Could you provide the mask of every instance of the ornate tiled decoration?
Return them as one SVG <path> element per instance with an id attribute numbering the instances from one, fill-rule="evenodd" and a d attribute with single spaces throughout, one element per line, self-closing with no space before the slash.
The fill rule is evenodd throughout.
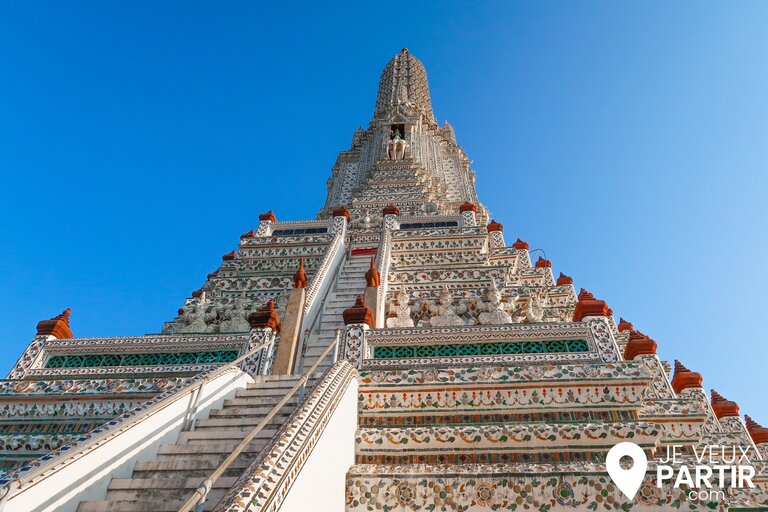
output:
<path id="1" fill-rule="evenodd" d="M 440 463 L 449 455 L 453 457 L 463 456 L 463 460 L 455 460 L 450 462 L 469 462 L 482 454 L 487 458 L 478 462 L 493 463 L 512 462 L 517 454 L 540 455 L 544 452 L 557 452 L 563 460 L 563 455 L 571 452 L 595 454 L 604 453 L 614 445 L 627 439 L 647 449 L 653 449 L 661 437 L 661 425 L 647 422 L 630 422 L 626 423 L 535 424 L 423 427 L 404 427 L 360 428 L 356 438 L 358 459 L 362 462 L 375 461 L 388 463 L 419 462 Z"/>
<path id="2" fill-rule="evenodd" d="M 315 220 L 279 221 L 271 209 L 252 221 L 233 248 L 156 335 L 114 338 L 61 339 L 72 335 L 71 329 L 52 329 L 46 320 L 0 388 L 0 470 L 23 464 L 0 483 L 20 482 L 48 474 L 116 435 L 160 401 L 184 392 L 221 366 L 258 346 L 263 348 L 239 367 L 252 376 L 269 375 L 277 344 L 298 342 L 268 329 L 251 330 L 250 315 L 273 299 L 277 315 L 286 316 L 295 272 L 302 261 L 307 279 L 302 324 L 293 326 L 302 346 L 297 368 L 313 362 L 341 328 L 340 356 L 343 362 L 334 365 L 227 494 L 219 510 L 278 510 L 326 426 L 346 386 L 359 370 L 357 463 L 347 474 L 347 511 L 620 510 L 624 511 L 768 509 L 768 432 L 752 421 L 748 431 L 734 403 L 715 412 L 702 388 L 700 375 L 670 383 L 670 365 L 655 354 L 657 343 L 623 320 L 617 325 L 607 304 L 583 290 L 577 296 L 573 278 L 553 275 L 553 263 L 543 255 L 533 264 L 528 242 L 518 239 L 508 248 L 503 226 L 492 218 L 477 196 L 471 163 L 450 123 L 436 123 L 424 66 L 404 48 L 389 62 L 381 76 L 374 114 L 368 127 L 355 130 L 349 148 L 339 154 L 328 179 L 326 201 Z M 753 452 L 759 490 L 729 492 L 726 502 L 692 503 L 687 489 L 657 488 L 649 475 L 635 499 L 628 503 L 610 480 L 601 462 L 612 445 L 626 439 L 639 444 L 651 456 L 673 444 L 682 445 L 684 458 L 705 445 L 746 446 Z M 343 315 L 360 294 L 368 302 L 361 319 Z M 379 274 L 378 284 L 364 278 L 370 264 Z M 139 502 L 154 491 L 142 489 Z"/>
<path id="3" fill-rule="evenodd" d="M 652 467 L 634 499 L 630 503 L 623 495 L 606 474 L 604 466 L 592 463 L 557 464 L 443 465 L 354 465 L 347 477 L 347 511 L 429 511 L 433 512 L 488 511 L 595 511 L 599 510 L 645 512 L 656 512 L 663 510 L 727 511 L 742 507 L 753 510 L 768 506 L 768 493 L 764 489 L 730 494 L 726 502 L 710 501 L 699 502 L 690 500 L 688 490 L 684 488 L 676 489 L 668 485 L 658 488 L 655 484 Z"/>

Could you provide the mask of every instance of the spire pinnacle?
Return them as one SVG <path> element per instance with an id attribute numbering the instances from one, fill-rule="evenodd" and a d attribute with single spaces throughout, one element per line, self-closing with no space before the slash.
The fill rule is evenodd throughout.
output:
<path id="1" fill-rule="evenodd" d="M 720 419 L 724 417 L 739 416 L 739 408 L 738 403 L 728 400 L 714 390 L 713 388 L 711 391 L 711 406 L 717 418 Z"/>
<path id="2" fill-rule="evenodd" d="M 678 396 L 684 389 L 695 388 L 699 388 L 702 386 L 703 378 L 701 374 L 690 370 L 679 361 L 675 359 L 674 366 L 674 374 L 671 383 L 673 389 Z"/>
<path id="3" fill-rule="evenodd" d="M 374 114 L 374 118 L 387 118 L 396 112 L 422 115 L 434 122 L 434 115 L 432 109 L 426 71 L 422 63 L 411 54 L 407 48 L 403 48 L 400 53 L 396 55 L 388 62 L 383 71 L 380 78 L 378 95 Z"/>

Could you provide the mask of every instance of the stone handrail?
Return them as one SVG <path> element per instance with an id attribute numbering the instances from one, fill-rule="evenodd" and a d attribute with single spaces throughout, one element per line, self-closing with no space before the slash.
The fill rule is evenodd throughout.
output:
<path id="1" fill-rule="evenodd" d="M 382 234 L 380 244 L 377 253 L 377 268 L 380 278 L 380 283 L 377 289 L 376 298 L 377 303 L 375 310 L 377 312 L 376 325 L 381 328 L 385 326 L 386 310 L 386 296 L 388 288 L 388 273 L 390 265 L 391 243 L 391 236 L 390 231 L 385 229 Z"/>
<path id="2" fill-rule="evenodd" d="M 334 263 L 338 258 L 338 253 L 344 249 L 344 233 L 335 236 L 326 253 L 318 269 L 313 276 L 307 288 L 304 310 L 305 315 L 309 312 L 319 295 L 321 287 Z"/>
<path id="3" fill-rule="evenodd" d="M 277 511 L 289 497 L 289 493 L 300 494 L 304 491 L 301 484 L 302 470 L 311 473 L 304 478 L 313 478 L 310 450 L 317 451 L 325 433 L 330 432 L 334 439 L 328 440 L 332 445 L 333 461 L 321 459 L 322 473 L 341 480 L 342 487 L 346 471 L 353 460 L 347 461 L 344 457 L 348 437 L 350 459 L 353 459 L 354 430 L 356 426 L 357 401 L 356 370 L 348 360 L 340 360 L 327 370 L 320 380 L 270 443 L 230 489 L 214 509 L 218 512 L 243 512 L 247 510 Z M 350 432 L 337 432 L 332 422 L 338 410 L 351 407 L 353 418 L 342 417 L 337 421 L 349 423 Z M 314 503 L 313 507 L 303 509 L 326 510 L 331 509 L 325 501 L 329 496 L 309 496 L 303 499 Z M 295 500 L 292 510 L 296 509 Z M 339 494 L 343 502 L 343 493 Z"/>
<path id="4" fill-rule="evenodd" d="M 194 509 L 202 510 L 202 506 L 217 479 L 221 477 L 238 457 L 248 446 L 256 436 L 260 432 L 267 426 L 272 419 L 297 392 L 303 393 L 304 388 L 315 370 L 330 352 L 334 352 L 333 362 L 336 362 L 341 334 L 338 329 L 334 340 L 324 351 L 313 365 L 272 409 L 252 431 L 247 434 L 244 438 L 219 465 L 200 485 L 180 509 L 179 512 L 188 512 Z"/>

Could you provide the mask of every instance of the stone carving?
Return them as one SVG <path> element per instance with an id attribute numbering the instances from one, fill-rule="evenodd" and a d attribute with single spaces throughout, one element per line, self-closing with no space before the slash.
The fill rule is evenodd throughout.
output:
<path id="1" fill-rule="evenodd" d="M 191 312 L 184 311 L 179 320 L 181 324 L 180 332 L 189 333 L 202 333 L 209 332 L 207 322 L 207 316 L 206 309 L 208 307 L 204 291 L 195 303 Z"/>
<path id="2" fill-rule="evenodd" d="M 414 327 L 414 321 L 411 317 L 411 308 L 409 305 L 409 295 L 406 293 L 404 288 L 401 288 L 393 303 L 390 303 L 389 308 L 389 314 L 386 323 L 387 327 L 392 327 L 403 328 Z"/>
<path id="3" fill-rule="evenodd" d="M 467 312 L 467 307 L 463 304 L 453 305 L 453 296 L 445 285 L 438 298 L 438 303 L 430 308 L 430 313 L 429 324 L 434 327 L 466 325 L 466 323 L 459 315 L 463 314 Z"/>
<path id="4" fill-rule="evenodd" d="M 502 299 L 502 294 L 497 288 L 493 280 L 491 286 L 487 288 L 484 293 L 485 301 L 479 304 L 477 309 L 481 311 L 478 317 L 479 324 L 497 324 L 512 323 L 512 319 L 506 310 L 508 306 Z"/>
<path id="5" fill-rule="evenodd" d="M 387 158 L 390 160 L 403 160 L 408 146 L 407 142 L 401 138 L 399 131 L 395 131 L 392 138 L 388 141 L 387 146 Z"/>
<path id="6" fill-rule="evenodd" d="M 544 310 L 541 305 L 538 298 L 534 295 L 530 296 L 521 296 L 516 298 L 516 308 L 512 314 L 511 317 L 514 322 L 529 323 L 538 322 L 542 321 Z"/>
<path id="7" fill-rule="evenodd" d="M 219 325 L 219 331 L 224 333 L 229 332 L 244 332 L 250 330 L 250 326 L 247 320 L 248 315 L 250 312 L 247 308 L 247 298 L 244 290 L 240 297 L 235 302 L 234 308 L 225 310 L 224 316 L 225 320 Z"/>

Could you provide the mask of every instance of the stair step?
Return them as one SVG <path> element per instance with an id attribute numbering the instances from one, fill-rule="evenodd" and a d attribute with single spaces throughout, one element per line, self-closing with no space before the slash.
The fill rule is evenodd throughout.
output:
<path id="1" fill-rule="evenodd" d="M 158 456 L 155 462 L 160 463 L 173 463 L 179 465 L 186 465 L 187 469 L 181 471 L 192 470 L 196 470 L 199 466 L 198 461 L 204 458 L 210 461 L 216 467 L 228 456 L 230 452 L 222 452 L 218 453 L 206 453 L 203 458 L 198 454 L 168 454 Z M 239 454 L 238 458 L 242 457 L 252 461 L 268 443 L 268 440 L 261 440 L 259 443 L 253 444 L 253 448 Z"/>
<path id="2" fill-rule="evenodd" d="M 76 512 L 177 512 L 187 499 L 175 500 L 119 501 L 90 501 L 81 503 Z M 209 499 L 204 505 L 204 511 L 213 510 L 217 502 Z"/>
<path id="3" fill-rule="evenodd" d="M 253 417 L 258 417 L 265 416 L 273 410 L 274 406 L 250 407 L 234 406 L 236 407 L 227 407 L 220 409 L 212 410 L 209 415 L 209 419 L 236 417 L 242 417 L 246 416 Z M 285 407 L 275 417 L 284 417 L 290 415 L 293 411 L 294 407 L 291 406 Z"/>
<path id="4" fill-rule="evenodd" d="M 207 429 L 184 432 L 180 432 L 178 443 L 202 443 L 223 440 L 233 440 L 241 441 L 253 428 L 244 428 L 212 429 Z M 256 439 L 270 439 L 276 433 L 276 429 L 266 429 L 257 434 Z"/>
<path id="5" fill-rule="evenodd" d="M 190 478 L 200 477 L 206 479 L 219 465 L 224 460 L 225 456 L 218 457 L 210 455 L 204 458 L 198 457 L 191 459 L 183 457 L 149 461 L 138 461 L 134 469 L 133 476 L 139 478 L 165 478 L 167 474 L 173 474 L 179 477 Z M 240 476 L 253 460 L 254 453 L 239 455 L 225 472 L 225 476 Z"/>
<path id="6" fill-rule="evenodd" d="M 185 500 L 192 496 L 197 486 L 200 482 L 196 486 L 190 489 L 137 489 L 110 491 L 107 493 L 107 497 L 110 502 L 115 503 L 115 506 L 120 507 L 125 503 L 137 502 L 147 504 L 150 502 L 154 503 L 161 500 L 171 503 L 178 503 L 179 505 L 173 510 L 177 512 L 182 503 L 181 499 Z M 208 495 L 204 506 L 204 510 L 211 510 L 223 497 L 227 493 L 228 489 L 224 488 L 213 488 Z M 143 508 L 144 512 L 159 510 L 154 508 Z M 112 510 L 125 510 L 122 508 L 116 508 Z"/>
<path id="7" fill-rule="evenodd" d="M 254 427 L 263 421 L 264 416 L 239 416 L 237 417 L 218 417 L 207 419 L 200 419 L 195 422 L 195 429 L 223 428 L 238 427 Z M 294 411 L 291 407 L 290 410 L 286 411 L 282 415 L 278 415 L 271 420 L 268 424 L 282 424 L 289 415 Z"/>
<path id="8" fill-rule="evenodd" d="M 202 444 L 169 444 L 161 445 L 158 451 L 158 455 L 196 455 L 230 453 L 240 443 L 241 439 L 234 440 L 216 441 L 212 441 Z M 258 451 L 264 444 L 264 440 L 254 440 L 247 446 L 246 451 Z"/>
<path id="9" fill-rule="evenodd" d="M 259 382 L 251 383 L 247 384 L 247 389 L 283 389 L 290 389 L 294 384 L 300 380 L 300 376 L 291 376 L 291 379 L 286 379 L 278 381 Z"/>
<path id="10" fill-rule="evenodd" d="M 241 398 L 248 397 L 268 399 L 278 398 L 273 403 L 279 402 L 279 399 L 285 396 L 286 394 L 293 386 L 286 388 L 271 388 L 267 390 L 260 388 L 248 389 L 250 388 L 241 389 L 236 393 L 235 398 Z"/>
<path id="11" fill-rule="evenodd" d="M 224 408 L 233 407 L 262 407 L 260 406 L 272 407 L 278 403 L 284 395 L 283 396 L 265 397 L 257 395 L 255 396 L 237 396 L 233 399 L 228 399 L 224 401 Z M 298 403 L 298 397 L 292 397 L 285 405 L 294 405 Z"/>

